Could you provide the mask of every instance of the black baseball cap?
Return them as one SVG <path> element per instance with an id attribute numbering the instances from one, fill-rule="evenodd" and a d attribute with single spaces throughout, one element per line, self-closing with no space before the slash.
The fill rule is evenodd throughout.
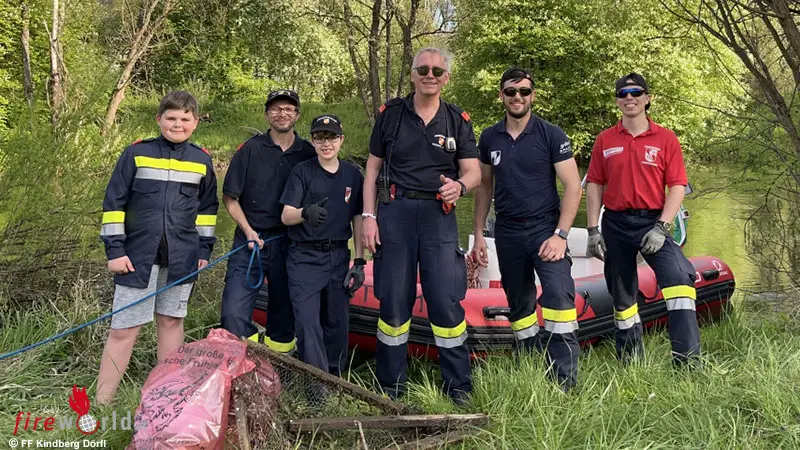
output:
<path id="1" fill-rule="evenodd" d="M 267 109 L 273 101 L 281 99 L 287 100 L 295 106 L 299 108 L 300 100 L 298 94 L 292 90 L 273 90 L 268 94 L 265 106 Z"/>
<path id="2" fill-rule="evenodd" d="M 506 70 L 503 74 L 500 81 L 500 88 L 502 89 L 505 82 L 509 80 L 517 80 L 526 79 L 530 80 L 532 87 L 533 85 L 533 79 L 529 71 L 518 67 L 513 67 Z"/>
<path id="3" fill-rule="evenodd" d="M 647 92 L 650 90 L 645 79 L 640 73 L 632 72 L 628 74 L 623 76 L 616 81 L 615 86 L 615 92 L 620 90 L 626 87 L 626 86 L 637 85 L 643 88 Z"/>
<path id="4" fill-rule="evenodd" d="M 337 135 L 343 135 L 343 132 L 340 119 L 334 115 L 322 115 L 313 119 L 311 124 L 310 133 L 313 134 L 317 132 L 324 131 L 333 133 Z"/>

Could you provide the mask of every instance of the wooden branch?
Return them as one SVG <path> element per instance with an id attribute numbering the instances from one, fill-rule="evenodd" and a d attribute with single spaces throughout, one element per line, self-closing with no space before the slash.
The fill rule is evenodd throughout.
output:
<path id="1" fill-rule="evenodd" d="M 22 58 L 23 68 L 23 82 L 24 94 L 28 102 L 29 107 L 33 107 L 34 97 L 34 93 L 31 68 L 30 47 L 29 43 L 30 37 L 29 29 L 30 27 L 30 16 L 28 4 L 23 2 L 21 6 L 22 32 L 21 33 Z"/>
<path id="2" fill-rule="evenodd" d="M 453 444 L 461 441 L 470 436 L 472 430 L 466 429 L 459 429 L 454 431 L 427 437 L 423 439 L 400 446 L 399 449 L 395 446 L 387 447 L 383 450 L 417 450 L 438 449 L 448 444 Z"/>
<path id="3" fill-rule="evenodd" d="M 358 430 L 359 426 L 365 429 L 428 428 L 446 428 L 458 425 L 467 425 L 482 426 L 489 423 L 489 417 L 485 414 L 444 414 L 442 415 L 409 415 L 387 416 L 342 417 L 326 418 L 308 418 L 289 421 L 289 430 L 296 433 L 329 430 Z"/>
<path id="4" fill-rule="evenodd" d="M 413 411 L 413 407 L 394 401 L 337 377 L 308 364 L 302 362 L 294 358 L 276 352 L 263 345 L 248 340 L 248 345 L 253 347 L 254 351 L 259 352 L 273 361 L 289 367 L 294 370 L 315 378 L 338 388 L 350 395 L 379 407 L 388 412 L 400 414 Z"/>
<path id="5" fill-rule="evenodd" d="M 251 450 L 251 443 L 247 420 L 247 407 L 243 397 L 234 391 L 233 399 L 238 437 L 239 450 Z"/>

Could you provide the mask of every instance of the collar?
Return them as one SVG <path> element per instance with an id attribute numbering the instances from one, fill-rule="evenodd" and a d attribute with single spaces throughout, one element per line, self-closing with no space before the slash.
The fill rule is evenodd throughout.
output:
<path id="1" fill-rule="evenodd" d="M 287 148 L 286 152 L 296 151 L 297 150 L 301 150 L 302 144 L 302 140 L 296 131 L 293 130 L 294 140 L 291 146 Z M 280 148 L 280 146 L 275 143 L 272 138 L 270 134 L 270 129 L 266 129 L 268 130 L 260 136 L 264 137 L 266 145 Z"/>
<path id="2" fill-rule="evenodd" d="M 645 131 L 636 137 L 640 137 L 658 133 L 660 131 L 661 127 L 656 123 L 648 116 L 647 117 L 649 128 Z M 628 131 L 623 125 L 620 119 L 614 128 L 617 133 L 631 135 Z"/>
<path id="3" fill-rule="evenodd" d="M 438 109 L 434 117 L 429 123 L 428 125 L 434 123 L 443 117 L 446 107 L 446 103 L 440 96 L 439 100 L 440 104 Z M 403 99 L 405 105 L 407 109 L 411 112 L 416 113 L 414 105 L 414 97 L 415 93 L 413 90 L 408 96 Z"/>
<path id="4" fill-rule="evenodd" d="M 524 129 L 520 135 L 529 134 L 533 134 L 534 128 L 536 123 L 539 119 L 538 116 L 531 112 L 530 117 Z M 502 120 L 498 122 L 497 127 L 497 131 L 503 133 L 507 133 L 507 114 Z"/>
<path id="5" fill-rule="evenodd" d="M 182 151 L 186 149 L 189 145 L 189 141 L 187 140 L 179 143 L 175 143 L 166 139 L 163 135 L 159 135 L 158 139 L 160 143 L 164 145 L 172 151 Z"/>

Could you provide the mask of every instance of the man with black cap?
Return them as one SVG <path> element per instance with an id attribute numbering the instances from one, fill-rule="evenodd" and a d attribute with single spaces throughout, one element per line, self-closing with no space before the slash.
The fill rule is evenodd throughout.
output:
<path id="1" fill-rule="evenodd" d="M 423 47 L 414 57 L 410 77 L 416 90 L 407 97 L 392 99 L 381 107 L 372 132 L 364 186 L 364 237 L 366 246 L 374 255 L 375 296 L 381 300 L 377 334 L 376 372 L 383 391 L 394 398 L 404 395 L 406 388 L 407 348 L 412 312 L 417 296 L 418 271 L 432 332 L 438 351 L 445 393 L 459 404 L 466 402 L 472 389 L 471 372 L 464 310 L 460 303 L 467 290 L 465 258 L 458 244 L 458 229 L 453 209 L 456 201 L 478 185 L 480 177 L 474 134 L 468 113 L 442 100 L 441 91 L 449 80 L 450 58 L 443 50 Z"/>
<path id="2" fill-rule="evenodd" d="M 641 252 L 645 260 L 654 271 L 668 310 L 668 327 L 674 363 L 681 365 L 700 356 L 700 338 L 695 309 L 695 269 L 672 238 L 671 225 L 683 200 L 687 179 L 681 147 L 675 133 L 653 122 L 646 113 L 651 104 L 648 86 L 642 74 L 632 72 L 616 80 L 616 103 L 623 117 L 615 126 L 604 131 L 598 136 L 593 147 L 587 179 L 587 218 L 589 233 L 589 254 L 605 260 L 605 277 L 608 288 L 614 299 L 617 355 L 624 362 L 643 356 L 642 327 L 638 309 L 637 253 Z M 602 218 L 602 228 L 598 229 L 601 206 L 605 208 Z"/>
<path id="3" fill-rule="evenodd" d="M 544 120 L 531 112 L 531 105 L 535 97 L 532 78 L 529 72 L 520 68 L 510 68 L 501 76 L 499 96 L 506 110 L 505 118 L 482 132 L 478 145 L 482 176 L 481 183 L 475 193 L 473 257 L 484 267 L 488 264 L 487 245 L 482 233 L 494 191 L 496 213 L 495 240 L 502 283 L 511 311 L 509 319 L 517 341 L 518 350 L 546 350 L 549 374 L 566 390 L 577 384 L 579 347 L 576 334 L 578 326 L 574 298 L 574 281 L 571 275 L 571 259 L 567 245 L 567 238 L 581 200 L 581 182 L 569 139 L 559 127 Z M 540 329 L 537 317 L 537 288 L 535 284 L 534 271 L 538 274 L 541 286 L 540 302 L 544 329 Z M 563 202 L 558 198 L 556 176 L 564 186 Z"/>
<path id="4" fill-rule="evenodd" d="M 266 344 L 275 351 L 289 354 L 295 347 L 294 318 L 289 297 L 286 264 L 288 245 L 285 226 L 281 221 L 282 206 L 279 201 L 289 174 L 295 165 L 315 156 L 314 148 L 293 130 L 299 115 L 300 100 L 298 94 L 290 90 L 276 90 L 269 93 L 265 105 L 265 117 L 271 126 L 268 132 L 255 136 L 239 146 L 231 161 L 223 184 L 223 201 L 230 215 L 237 225 L 232 247 L 237 248 L 249 240 L 256 241 L 261 249 L 261 260 L 264 274 L 268 280 L 268 301 Z M 251 252 L 241 250 L 230 257 L 228 263 L 222 300 L 221 324 L 223 328 L 238 336 L 253 337 L 258 332 L 251 320 L 258 289 L 253 287 L 259 285 L 257 265 L 253 264 L 253 273 L 248 274 Z"/>
<path id="5" fill-rule="evenodd" d="M 361 238 L 361 222 L 363 177 L 359 168 L 348 162 L 339 160 L 338 156 L 344 137 L 340 119 L 333 115 L 320 115 L 313 120 L 311 126 L 311 140 L 316 150 L 317 158 L 306 161 L 295 166 L 287 182 L 281 198 L 283 206 L 282 220 L 289 228 L 290 245 L 287 263 L 290 296 L 295 316 L 298 355 L 301 360 L 320 369 L 339 376 L 346 369 L 349 313 L 349 299 L 363 284 L 365 263 Z M 349 269 L 350 255 L 348 240 L 354 236 L 355 256 L 353 267 Z"/>

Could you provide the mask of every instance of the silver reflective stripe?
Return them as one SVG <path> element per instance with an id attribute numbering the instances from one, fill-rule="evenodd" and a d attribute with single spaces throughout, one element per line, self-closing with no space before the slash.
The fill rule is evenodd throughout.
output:
<path id="1" fill-rule="evenodd" d="M 380 330 L 378 330 L 377 335 L 378 340 L 386 345 L 391 346 L 399 346 L 404 344 L 408 341 L 409 333 L 407 332 L 395 337 L 387 335 Z"/>
<path id="2" fill-rule="evenodd" d="M 105 224 L 101 226 L 101 230 L 100 235 L 103 236 L 108 236 L 121 235 L 125 234 L 125 223 L 108 223 L 110 224 Z"/>
<path id="3" fill-rule="evenodd" d="M 686 297 L 680 297 L 667 300 L 666 301 L 668 311 L 679 310 L 687 310 L 696 311 L 695 301 L 693 299 Z"/>
<path id="4" fill-rule="evenodd" d="M 514 330 L 514 334 L 517 340 L 522 340 L 534 337 L 540 330 L 538 324 L 521 330 L 515 331 Z"/>
<path id="5" fill-rule="evenodd" d="M 198 173 L 172 170 L 151 168 L 144 167 L 142 168 L 138 168 L 136 173 L 135 178 L 163 181 L 170 181 L 194 184 L 199 184 L 201 182 L 203 175 Z"/>
<path id="6" fill-rule="evenodd" d="M 135 178 L 140 179 L 146 179 L 164 181 L 169 181 L 169 171 L 164 169 L 146 168 L 138 168 L 135 175 Z"/>
<path id="7" fill-rule="evenodd" d="M 214 237 L 215 230 L 215 226 L 197 226 L 196 228 L 199 235 L 199 236 L 204 237 Z"/>
<path id="8" fill-rule="evenodd" d="M 442 348 L 452 348 L 457 347 L 463 344 L 467 340 L 468 334 L 465 332 L 459 336 L 454 338 L 445 338 L 434 335 L 434 338 L 436 346 Z"/>
<path id="9" fill-rule="evenodd" d="M 546 331 L 557 334 L 566 334 L 571 333 L 577 330 L 578 326 L 577 321 L 563 322 L 556 322 L 545 320 L 544 327 Z"/>
<path id="10" fill-rule="evenodd" d="M 640 323 L 641 321 L 640 317 L 638 313 L 625 320 L 615 320 L 616 327 L 621 330 L 625 330 L 633 327 L 636 323 Z"/>
<path id="11" fill-rule="evenodd" d="M 202 179 L 202 175 L 198 173 L 170 170 L 169 177 L 169 181 L 181 182 L 186 183 L 195 184 L 199 185 Z"/>

